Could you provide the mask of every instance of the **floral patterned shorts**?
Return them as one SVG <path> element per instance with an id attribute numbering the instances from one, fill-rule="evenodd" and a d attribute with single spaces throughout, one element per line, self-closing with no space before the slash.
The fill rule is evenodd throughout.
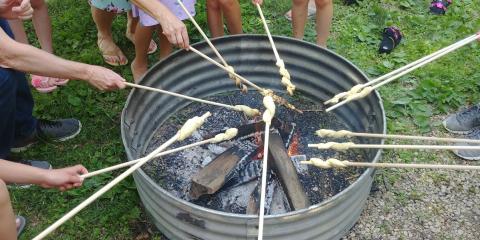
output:
<path id="1" fill-rule="evenodd" d="M 127 12 L 127 11 L 131 10 L 131 5 L 129 1 L 130 0 L 89 0 L 89 4 L 97 8 L 108 12 L 119 13 Z"/>

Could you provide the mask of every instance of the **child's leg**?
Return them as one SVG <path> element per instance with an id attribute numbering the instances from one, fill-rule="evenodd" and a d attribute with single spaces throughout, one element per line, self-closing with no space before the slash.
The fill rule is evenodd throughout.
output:
<path id="1" fill-rule="evenodd" d="M 32 18 L 34 27 L 37 37 L 42 49 L 50 53 L 53 53 L 52 40 L 52 29 L 51 22 L 50 18 L 48 14 L 48 9 L 47 5 L 44 0 L 31 0 L 31 5 L 34 10 L 33 19 Z"/>
<path id="2" fill-rule="evenodd" d="M 308 12 L 308 0 L 293 0 L 292 3 L 292 22 L 293 34 L 294 38 L 303 39 L 304 33 L 304 29 L 306 24 Z"/>
<path id="3" fill-rule="evenodd" d="M 326 47 L 328 36 L 329 38 L 330 31 L 333 15 L 333 1 L 331 0 L 315 0 L 317 10 L 316 17 L 316 24 L 317 40 L 317 44 L 321 46 Z"/>
<path id="4" fill-rule="evenodd" d="M 207 12 L 207 20 L 210 31 L 213 38 L 217 37 L 222 36 L 224 35 L 223 22 L 222 10 L 220 4 L 220 0 L 206 0 Z"/>
<path id="5" fill-rule="evenodd" d="M 4 181 L 0 179 L 0 235 L 2 239 L 13 240 L 17 239 L 17 232 L 15 218 L 11 204 L 9 195 L 7 187 Z"/>
<path id="6" fill-rule="evenodd" d="M 168 40 L 166 36 L 162 33 L 163 31 L 160 25 L 158 25 L 158 33 L 160 49 L 159 54 L 159 58 L 160 60 L 166 57 L 171 54 L 173 50 L 173 46 Z"/>
<path id="7" fill-rule="evenodd" d="M 132 11 L 128 11 L 127 14 L 127 22 L 126 37 L 130 39 L 131 39 L 135 38 L 133 36 L 135 33 L 137 25 L 138 25 L 139 19 L 138 17 L 133 17 Z"/>
<path id="8" fill-rule="evenodd" d="M 155 26 L 149 27 L 145 27 L 138 23 L 135 33 L 134 37 L 135 41 L 135 58 L 131 64 L 131 68 L 135 83 L 139 81 L 141 76 L 147 71 L 148 67 L 148 50 L 149 46 Z"/>
<path id="9" fill-rule="evenodd" d="M 242 27 L 241 11 L 240 6 L 238 0 L 220 0 L 221 8 L 226 21 L 227 28 L 230 34 L 240 34 L 243 32 Z"/>
<path id="10" fill-rule="evenodd" d="M 23 21 L 19 20 L 8 20 L 8 22 L 11 28 L 14 35 L 16 41 L 21 43 L 28 44 L 29 44 L 27 36 L 23 25 Z"/>

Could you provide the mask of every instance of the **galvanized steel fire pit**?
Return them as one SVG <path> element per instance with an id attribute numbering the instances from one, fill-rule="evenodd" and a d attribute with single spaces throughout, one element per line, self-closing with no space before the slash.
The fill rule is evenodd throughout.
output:
<path id="1" fill-rule="evenodd" d="M 209 209 L 178 198 L 158 185 L 154 180 L 142 170 L 138 170 L 134 175 L 139 194 L 146 209 L 161 232 L 171 239 L 256 239 L 258 230 L 258 216 L 223 212 Z M 358 219 L 370 190 L 374 171 L 368 168 L 353 184 L 334 196 L 307 208 L 282 214 L 266 216 L 264 239 L 337 239 L 345 235 Z M 366 76 L 352 64 L 343 58 L 330 51 L 302 41 L 283 37 L 274 37 L 277 47 L 284 60 L 301 95 L 319 104 L 328 99 L 336 93 L 347 90 L 354 85 L 368 81 Z M 214 66 L 197 55 L 184 51 L 179 51 L 152 67 L 142 79 L 142 84 L 201 98 L 236 90 L 235 86 L 224 71 Z M 122 115 L 122 137 L 129 161 L 145 154 L 147 146 L 156 130 L 172 116 L 190 103 L 186 100 L 156 93 L 139 90 L 134 90 L 130 95 Z M 260 86 L 283 92 L 274 58 L 267 37 L 258 35 L 240 35 L 215 39 L 213 42 L 230 65 L 234 66 L 237 72 Z M 335 113 L 352 131 L 385 133 L 385 118 L 382 103 L 378 94 L 373 94 L 368 97 L 339 109 Z M 381 156 L 381 151 L 369 150 L 364 153 L 368 161 L 377 162 Z M 199 50 L 213 57 L 213 53 L 205 42 L 193 45 Z"/>

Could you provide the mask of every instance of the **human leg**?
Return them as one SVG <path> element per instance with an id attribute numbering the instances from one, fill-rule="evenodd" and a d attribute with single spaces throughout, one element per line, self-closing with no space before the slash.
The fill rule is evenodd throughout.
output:
<path id="1" fill-rule="evenodd" d="M 92 16 L 97 28 L 97 43 L 99 48 L 102 53 L 104 59 L 108 64 L 116 66 L 119 65 L 124 65 L 128 63 L 128 60 L 118 46 L 114 43 L 111 29 L 113 21 L 116 15 L 116 12 L 108 12 L 93 6 L 91 8 Z"/>
<path id="2" fill-rule="evenodd" d="M 214 39 L 216 37 L 223 36 L 224 35 L 223 22 L 222 10 L 221 9 L 220 0 L 206 0 L 207 12 L 207 20 L 211 35 Z"/>
<path id="3" fill-rule="evenodd" d="M 293 0 L 292 3 L 292 24 L 293 36 L 294 38 L 303 39 L 304 34 L 304 30 L 306 23 L 307 19 L 308 7 L 308 0 Z"/>
<path id="4" fill-rule="evenodd" d="M 50 18 L 48 14 L 48 8 L 45 0 L 31 0 L 31 4 L 34 11 L 33 17 L 32 19 L 37 38 L 39 42 L 42 49 L 47 52 L 53 53 L 52 38 L 52 29 L 51 22 Z"/>
<path id="5" fill-rule="evenodd" d="M 331 0 L 315 0 L 317 10 L 316 17 L 316 24 L 317 40 L 317 44 L 326 48 L 327 40 L 330 34 L 330 30 L 333 16 L 333 1 Z"/>
<path id="6" fill-rule="evenodd" d="M 162 33 L 163 31 L 160 25 L 159 24 L 158 31 L 158 35 L 160 42 L 160 49 L 159 58 L 160 60 L 166 57 L 171 54 L 173 50 L 173 46 L 168 40 L 166 36 Z"/>
<path id="7" fill-rule="evenodd" d="M 222 12 L 226 22 L 227 28 L 230 34 L 240 34 L 243 32 L 242 27 L 241 11 L 239 1 L 237 0 L 219 0 L 221 7 Z"/>
<path id="8" fill-rule="evenodd" d="M 10 153 L 10 148 L 13 146 L 15 133 L 15 116 L 16 94 L 16 83 L 14 79 L 12 74 L 13 70 L 8 69 L 0 68 L 0 132 L 0 158 L 6 158 Z"/>
<path id="9" fill-rule="evenodd" d="M 135 83 L 139 81 L 141 76 L 147 71 L 148 67 L 148 51 L 149 45 L 151 41 L 154 28 L 154 26 L 150 27 L 146 27 L 139 24 L 137 27 L 135 34 L 135 59 L 132 61 L 131 68 Z"/>
<path id="10" fill-rule="evenodd" d="M 17 239 L 17 230 L 16 225 L 15 218 L 8 191 L 6 184 L 4 181 L 0 179 L 0 235 L 2 239 L 8 240 L 12 240 Z"/>

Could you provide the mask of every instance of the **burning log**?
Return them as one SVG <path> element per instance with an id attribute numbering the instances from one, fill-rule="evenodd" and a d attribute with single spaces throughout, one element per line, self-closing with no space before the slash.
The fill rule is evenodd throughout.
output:
<path id="1" fill-rule="evenodd" d="M 228 149 L 213 160 L 206 166 L 192 177 L 192 184 L 190 190 L 190 197 L 193 199 L 197 199 L 201 196 L 207 194 L 212 194 L 218 191 L 225 183 L 227 179 L 234 169 L 242 157 L 241 152 L 238 147 L 234 146 L 234 147 Z"/>
<path id="2" fill-rule="evenodd" d="M 259 211 L 260 201 L 260 193 L 261 179 L 259 178 L 257 182 L 257 184 L 250 196 L 246 210 L 246 214 L 249 215 L 258 215 Z M 267 214 L 270 212 L 271 206 L 273 200 L 273 196 L 277 186 L 273 180 L 273 175 L 270 169 L 266 172 L 268 173 L 267 177 L 267 181 L 265 205 L 264 207 Z"/>
<path id="3" fill-rule="evenodd" d="M 296 169 L 291 159 L 288 155 L 287 151 L 280 135 L 274 132 L 270 133 L 269 152 L 273 160 L 272 163 L 272 167 L 279 179 L 287 196 L 288 201 L 290 206 L 293 210 L 297 210 L 306 208 L 310 206 L 310 203 L 305 191 L 302 186 L 299 179 Z"/>

